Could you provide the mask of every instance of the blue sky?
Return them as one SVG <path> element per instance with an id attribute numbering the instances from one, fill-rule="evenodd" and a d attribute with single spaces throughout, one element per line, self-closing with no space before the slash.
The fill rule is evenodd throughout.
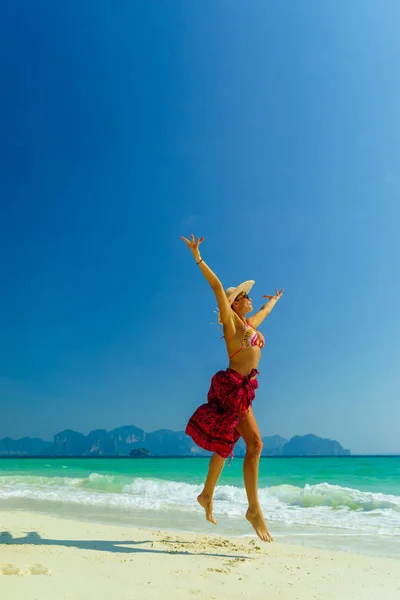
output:
<path id="1" fill-rule="evenodd" d="M 193 409 L 205 400 L 211 374 L 227 365 L 224 347 L 215 320 L 213 295 L 179 236 L 192 233 L 205 236 L 201 254 L 227 287 L 250 278 L 257 280 L 251 297 L 258 307 L 264 294 L 284 286 L 285 294 L 262 328 L 267 340 L 260 368 L 260 386 L 254 409 L 263 435 L 315 434 L 336 439 L 354 452 L 400 452 L 398 429 L 400 418 L 398 366 L 400 362 L 399 273 L 400 39 L 398 35 L 399 5 L 393 1 L 320 2 L 316 0 L 242 3 L 225 1 L 69 2 L 6 0 L 0 7 L 0 63 L 2 87 L 0 98 L 0 410 L 0 437 L 38 436 L 47 439 L 65 427 L 80 431 L 134 424 L 148 431 L 160 428 L 183 429 Z"/>

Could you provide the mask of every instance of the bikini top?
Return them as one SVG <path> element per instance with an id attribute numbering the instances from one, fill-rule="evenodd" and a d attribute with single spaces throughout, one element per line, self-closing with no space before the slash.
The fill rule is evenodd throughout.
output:
<path id="1" fill-rule="evenodd" d="M 230 354 L 229 359 L 230 359 L 237 354 L 242 350 L 246 348 L 255 347 L 263 348 L 265 341 L 264 336 L 259 332 L 251 325 L 248 323 L 244 323 L 244 333 L 241 347 L 231 355 Z"/>

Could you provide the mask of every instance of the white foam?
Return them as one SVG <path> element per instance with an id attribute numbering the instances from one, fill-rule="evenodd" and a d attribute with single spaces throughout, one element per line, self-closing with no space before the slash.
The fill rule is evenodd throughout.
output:
<path id="1" fill-rule="evenodd" d="M 188 513 L 202 510 L 195 499 L 201 490 L 201 486 L 180 482 L 155 479 L 131 478 L 124 476 L 93 473 L 86 478 L 29 476 L 13 475 L 0 477 L 0 499 L 25 499 L 37 502 L 47 502 L 97 507 L 166 512 L 173 510 Z M 286 485 L 262 488 L 259 492 L 260 502 L 267 520 L 289 526 L 308 526 L 385 536 L 400 536 L 400 497 L 386 494 L 367 492 L 325 483 L 301 487 Z M 215 514 L 227 515 L 231 519 L 242 518 L 247 506 L 245 489 L 234 486 L 225 485 L 216 487 L 215 498 Z"/>

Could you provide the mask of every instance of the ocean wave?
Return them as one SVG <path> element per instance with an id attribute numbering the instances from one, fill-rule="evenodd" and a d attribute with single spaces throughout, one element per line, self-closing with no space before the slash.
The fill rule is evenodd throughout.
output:
<path id="1" fill-rule="evenodd" d="M 290 506 L 298 506 L 306 508 L 320 506 L 327 506 L 333 508 L 341 508 L 345 507 L 351 510 L 355 510 L 370 511 L 378 509 L 392 509 L 400 512 L 400 497 L 378 493 L 366 492 L 351 488 L 325 483 L 311 485 L 307 485 L 303 488 L 289 485 L 283 485 L 275 487 L 271 487 L 267 489 L 268 495 L 275 497 L 281 502 L 285 503 Z"/>
<path id="2" fill-rule="evenodd" d="M 28 475 L 0 476 L 0 499 L 24 499 L 43 502 L 67 503 L 77 505 L 130 510 L 145 510 L 163 511 L 176 510 L 188 512 L 201 511 L 195 499 L 201 490 L 201 486 L 182 482 L 130 477 L 126 476 L 91 473 L 87 478 L 65 477 L 48 477 Z M 288 525 L 314 525 L 381 534 L 400 535 L 400 496 L 368 492 L 326 483 L 301 486 L 285 485 L 261 488 L 259 492 L 260 502 L 267 520 L 283 522 Z M 242 517 L 246 509 L 247 501 L 244 488 L 222 484 L 215 489 L 215 512 L 233 518 Z"/>

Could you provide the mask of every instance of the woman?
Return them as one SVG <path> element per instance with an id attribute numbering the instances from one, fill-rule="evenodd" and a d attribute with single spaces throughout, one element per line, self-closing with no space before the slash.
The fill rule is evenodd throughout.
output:
<path id="1" fill-rule="evenodd" d="M 246 517 L 261 540 L 269 542 L 274 541 L 267 529 L 258 498 L 258 476 L 259 460 L 262 449 L 262 441 L 252 408 L 252 404 L 258 384 L 257 377 L 258 373 L 257 369 L 265 339 L 257 329 L 282 295 L 283 289 L 272 296 L 263 296 L 270 300 L 252 317 L 247 318 L 247 314 L 254 309 L 248 294 L 255 281 L 247 281 L 235 288 L 224 289 L 221 282 L 200 256 L 199 246 L 205 238 L 196 238 L 191 234 L 191 240 L 182 237 L 191 251 L 200 269 L 214 291 L 219 306 L 219 320 L 223 327 L 225 341 L 229 358 L 229 368 L 225 371 L 220 371 L 213 376 L 208 396 L 208 403 L 199 407 L 189 420 L 186 431 L 199 446 L 214 453 L 210 461 L 209 470 L 203 490 L 197 500 L 205 510 L 207 520 L 215 524 L 212 501 L 215 488 L 227 457 L 232 456 L 235 443 L 242 436 L 246 446 L 246 452 L 244 460 L 244 480 L 249 505 Z"/>

